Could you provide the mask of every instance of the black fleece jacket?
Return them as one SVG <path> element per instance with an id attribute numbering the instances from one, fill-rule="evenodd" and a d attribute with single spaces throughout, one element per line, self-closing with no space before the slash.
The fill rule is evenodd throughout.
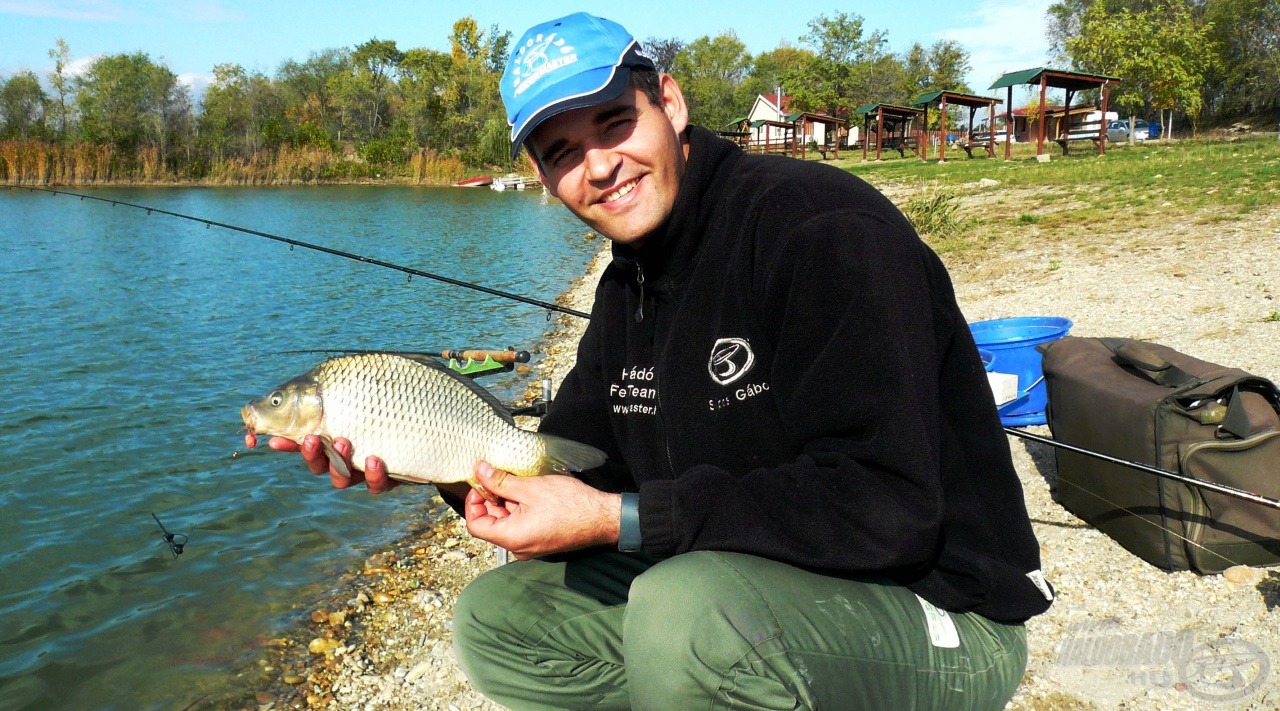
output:
<path id="1" fill-rule="evenodd" d="M 670 219 L 637 250 L 615 245 L 613 262 L 598 285 L 590 325 L 541 430 L 592 444 L 610 455 L 607 464 L 581 477 L 604 491 L 638 491 L 644 550 L 661 558 L 699 549 L 757 554 L 832 575 L 890 577 L 944 610 L 977 612 L 997 621 L 1018 622 L 1047 609 L 1051 593 L 1037 584 L 1039 552 L 981 361 L 943 265 L 899 211 L 875 189 L 842 170 L 785 158 L 750 155 L 702 128 L 691 127 L 689 162 Z"/>

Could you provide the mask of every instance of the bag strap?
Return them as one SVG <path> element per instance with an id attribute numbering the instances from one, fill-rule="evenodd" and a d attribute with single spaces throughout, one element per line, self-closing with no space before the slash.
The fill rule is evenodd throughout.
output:
<path id="1" fill-rule="evenodd" d="M 1145 372 L 1157 383 L 1172 388 L 1178 388 L 1200 380 L 1199 379 L 1174 365 L 1154 352 L 1129 339 L 1113 338 L 1100 338 L 1099 341 L 1106 347 L 1122 362 Z"/>

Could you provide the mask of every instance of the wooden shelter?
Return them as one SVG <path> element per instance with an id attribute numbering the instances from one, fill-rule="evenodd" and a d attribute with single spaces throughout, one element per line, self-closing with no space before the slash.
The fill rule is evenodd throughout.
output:
<path id="1" fill-rule="evenodd" d="M 1070 107 L 1072 97 L 1078 90 L 1101 89 L 1101 99 L 1099 128 L 1096 136 L 1083 134 L 1073 135 L 1064 130 L 1068 121 L 1059 122 L 1059 135 L 1053 138 L 1062 146 L 1064 156 L 1068 153 L 1070 140 L 1083 139 L 1092 140 L 1096 145 L 1099 156 L 1105 154 L 1106 122 L 1110 85 L 1120 83 L 1120 78 L 1105 75 L 1074 72 L 1041 67 L 1004 74 L 989 87 L 993 90 L 1007 88 L 1008 106 L 1012 107 L 1012 92 L 1015 85 L 1036 85 L 1040 86 L 1039 117 L 1047 117 L 1046 94 L 1049 87 L 1066 90 L 1065 106 Z M 1047 120 L 1039 120 L 1037 135 L 1037 156 L 1043 155 Z M 1006 130 L 1005 159 L 1010 160 L 1012 130 Z"/>
<path id="2" fill-rule="evenodd" d="M 801 158 L 807 158 L 808 137 L 815 134 L 809 128 L 815 124 L 823 126 L 823 142 L 819 143 L 819 150 L 825 159 L 825 153 L 828 149 L 833 151 L 835 160 L 839 158 L 839 146 L 841 138 L 841 131 L 845 124 L 845 120 L 825 114 L 802 112 L 787 116 L 795 128 L 793 133 L 800 138 L 796 142 L 801 144 Z M 793 142 L 792 149 L 792 157 L 796 156 L 796 147 Z"/>
<path id="3" fill-rule="evenodd" d="M 929 107 L 935 104 L 940 104 L 941 122 L 944 138 L 939 143 L 939 162 L 945 162 L 946 136 L 946 121 L 948 104 L 963 106 L 969 109 L 965 140 L 956 142 L 971 159 L 973 148 L 984 148 L 990 157 L 994 157 L 993 133 L 989 131 L 985 137 L 975 137 L 974 120 L 976 112 L 981 108 L 986 107 L 988 111 L 988 124 L 993 126 L 995 105 L 1003 103 L 997 99 L 949 91 L 935 91 L 918 97 L 911 105 L 923 107 L 922 131 L 928 128 L 928 115 Z M 920 154 L 922 160 L 927 160 L 927 141 L 922 140 Z"/>
<path id="4" fill-rule="evenodd" d="M 896 150 L 905 158 L 905 149 L 909 148 L 914 152 L 919 153 L 916 147 L 916 138 L 910 130 L 912 123 L 924 113 L 921 109 L 884 104 L 869 104 L 857 108 L 854 113 L 863 116 L 864 129 L 863 152 L 863 161 L 867 160 L 872 117 L 875 116 L 875 127 L 876 159 L 880 160 L 887 131 L 890 148 Z"/>

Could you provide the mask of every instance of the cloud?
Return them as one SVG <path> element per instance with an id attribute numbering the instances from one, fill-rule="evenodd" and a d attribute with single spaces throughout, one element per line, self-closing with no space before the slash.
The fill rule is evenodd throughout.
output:
<path id="1" fill-rule="evenodd" d="M 967 80 L 976 94 L 989 95 L 988 86 L 1004 73 L 1048 65 L 1048 41 L 1046 37 L 1046 12 L 1053 0 L 1033 0 L 1020 4 L 1001 3 L 996 0 L 984 0 L 976 8 L 978 24 L 941 31 L 938 35 L 940 39 L 955 40 L 970 53 L 971 70 Z"/>
<path id="2" fill-rule="evenodd" d="M 5 14 L 79 21 L 119 21 L 125 19 L 126 13 L 118 3 L 107 0 L 0 0 L 0 15 Z"/>

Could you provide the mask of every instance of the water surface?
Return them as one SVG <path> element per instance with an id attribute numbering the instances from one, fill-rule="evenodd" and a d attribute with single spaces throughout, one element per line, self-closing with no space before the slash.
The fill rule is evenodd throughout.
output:
<path id="1" fill-rule="evenodd" d="M 376 499 L 361 490 L 335 491 L 290 455 L 231 456 L 242 449 L 239 406 L 322 359 L 324 355 L 279 355 L 288 349 L 495 347 L 534 348 L 548 326 L 544 310 L 398 272 L 174 218 L 92 200 L 0 189 L 0 311 L 4 324 L 4 357 L 0 361 L 0 438 L 9 456 L 9 473 L 0 482 L 0 709 L 178 709 L 227 683 L 226 671 L 264 638 L 297 621 L 300 603 L 421 515 L 430 489 L 404 486 Z M 110 189 L 90 193 L 239 225 L 551 301 L 582 273 L 599 243 L 562 207 L 534 194 L 471 189 L 315 187 L 295 189 Z M 191 535 L 184 555 L 174 560 L 162 542 L 152 511 L 172 530 Z M 517 377 L 504 375 L 482 381 L 507 401 L 524 388 Z"/>

